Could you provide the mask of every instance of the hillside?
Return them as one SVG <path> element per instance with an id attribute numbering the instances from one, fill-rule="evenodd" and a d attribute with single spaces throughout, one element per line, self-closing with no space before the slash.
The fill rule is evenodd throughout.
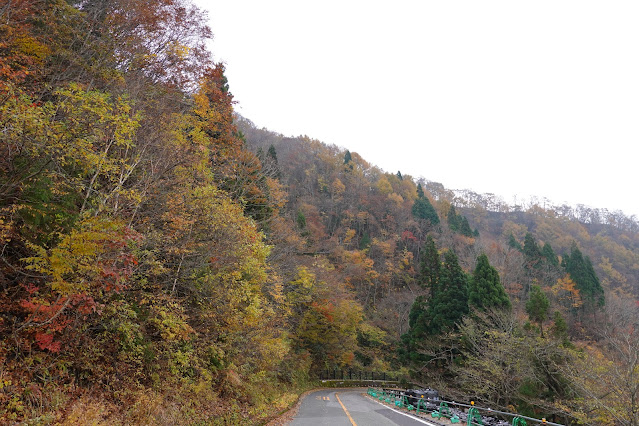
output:
<path id="1" fill-rule="evenodd" d="M 263 422 L 292 404 L 300 392 L 315 385 L 319 372 L 329 367 L 398 373 L 462 398 L 471 397 L 495 406 L 566 422 L 637 424 L 637 306 L 639 263 L 639 223 L 621 213 L 566 206 L 509 206 L 491 196 L 446 189 L 443 185 L 396 172 L 387 173 L 353 152 L 306 137 L 287 137 L 258 127 L 233 112 L 234 100 L 222 64 L 214 62 L 205 47 L 211 33 L 201 12 L 186 0 L 108 1 L 19 0 L 0 8 L 0 254 L 0 421 L 5 423 L 54 424 L 230 424 Z"/>

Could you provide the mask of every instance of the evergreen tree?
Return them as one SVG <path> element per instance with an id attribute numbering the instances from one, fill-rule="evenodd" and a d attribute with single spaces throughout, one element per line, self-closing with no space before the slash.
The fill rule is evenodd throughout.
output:
<path id="1" fill-rule="evenodd" d="M 399 358 L 404 362 L 417 362 L 423 360 L 424 357 L 417 351 L 421 340 L 427 335 L 428 319 L 428 305 L 423 296 L 418 296 L 415 300 L 411 308 L 409 315 L 409 331 L 401 336 L 402 345 L 398 348 Z"/>
<path id="2" fill-rule="evenodd" d="M 278 162 L 276 150 L 273 144 L 271 144 L 267 152 L 268 156 L 277 164 Z"/>
<path id="3" fill-rule="evenodd" d="M 594 270 L 592 263 L 588 256 L 584 257 L 574 241 L 573 242 L 570 256 L 565 256 L 564 263 L 566 270 L 579 289 L 581 296 L 587 301 L 602 306 L 605 304 L 604 292 L 599 280 Z"/>
<path id="4" fill-rule="evenodd" d="M 524 240 L 523 253 L 525 255 L 528 265 L 535 268 L 539 266 L 542 258 L 542 253 L 533 236 L 529 231 L 526 235 Z"/>
<path id="5" fill-rule="evenodd" d="M 445 254 L 439 281 L 438 289 L 434 297 L 429 300 L 428 315 L 428 319 L 429 323 L 427 329 L 429 335 L 439 335 L 445 332 L 455 329 L 460 320 L 469 312 L 468 301 L 468 278 L 466 274 L 459 265 L 457 256 L 451 249 Z"/>
<path id="6" fill-rule="evenodd" d="M 461 219 L 459 232 L 463 235 L 467 237 L 473 237 L 473 232 L 466 217 L 464 216 L 460 216 Z"/>
<path id="7" fill-rule="evenodd" d="M 447 217 L 448 224 L 450 229 L 455 232 L 457 232 L 460 228 L 460 220 L 459 222 L 460 217 L 457 214 L 454 205 L 451 205 Z"/>
<path id="8" fill-rule="evenodd" d="M 521 252 L 523 251 L 522 245 L 518 242 L 512 233 L 509 235 L 508 246 Z"/>
<path id="9" fill-rule="evenodd" d="M 559 265 L 559 260 L 557 256 L 549 243 L 545 243 L 543 247 L 541 252 L 544 258 L 552 265 L 558 267 Z"/>
<path id="10" fill-rule="evenodd" d="M 422 286 L 429 289 L 430 298 L 433 298 L 437 291 L 437 287 L 441 270 L 441 263 L 439 254 L 432 236 L 428 235 L 421 254 L 420 269 L 419 281 Z"/>
<path id="11" fill-rule="evenodd" d="M 437 225 L 439 222 L 439 218 L 434 208 L 427 197 L 424 194 L 421 184 L 418 184 L 417 190 L 418 194 L 418 198 L 414 203 L 412 209 L 412 215 L 419 219 L 423 219 L 429 221 L 433 225 Z"/>
<path id="12" fill-rule="evenodd" d="M 439 266 L 433 267 L 432 270 L 439 270 L 439 278 L 434 295 L 426 301 L 423 296 L 418 296 L 413 303 L 409 316 L 409 330 L 401 338 L 403 344 L 399 350 L 400 360 L 416 362 L 425 360 L 425 356 L 419 353 L 418 349 L 422 341 L 429 336 L 437 336 L 443 333 L 454 329 L 464 316 L 469 312 L 468 305 L 468 291 L 467 286 L 468 278 L 459 265 L 456 254 L 451 250 L 446 253 L 443 264 L 437 259 Z M 434 243 L 427 242 L 427 247 L 434 248 Z"/>
<path id="13" fill-rule="evenodd" d="M 487 256 L 482 253 L 477 260 L 477 264 L 470 282 L 469 289 L 469 305 L 473 306 L 481 310 L 493 308 L 510 309 L 511 305 L 509 298 L 500 282 L 498 271 L 490 265 Z"/>
<path id="14" fill-rule="evenodd" d="M 546 295 L 539 286 L 533 285 L 530 293 L 530 297 L 526 304 L 526 312 L 528 313 L 530 320 L 539 324 L 541 335 L 543 338 L 543 321 L 547 320 L 550 303 Z"/>
<path id="15" fill-rule="evenodd" d="M 352 157 L 350 152 L 351 151 L 347 150 L 344 156 L 344 164 L 348 164 L 352 161 Z"/>
<path id="16" fill-rule="evenodd" d="M 553 320 L 554 324 L 552 328 L 552 334 L 555 338 L 562 339 L 567 339 L 567 332 L 568 328 L 567 324 L 560 311 L 555 311 L 553 315 Z"/>

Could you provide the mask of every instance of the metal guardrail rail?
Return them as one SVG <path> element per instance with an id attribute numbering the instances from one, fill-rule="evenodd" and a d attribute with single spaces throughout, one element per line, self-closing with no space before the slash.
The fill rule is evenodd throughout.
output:
<path id="1" fill-rule="evenodd" d="M 386 391 L 382 389 L 369 388 L 368 393 L 371 396 L 387 403 L 392 404 L 399 408 L 405 408 L 409 411 L 414 411 L 418 416 L 420 412 L 430 413 L 433 418 L 439 418 L 446 417 L 452 423 L 460 423 L 465 416 L 466 426 L 484 426 L 485 419 L 481 416 L 482 411 L 486 416 L 499 415 L 503 417 L 512 419 L 512 426 L 529 426 L 527 422 L 532 422 L 531 426 L 536 425 L 563 426 L 564 425 L 548 421 L 545 419 L 538 419 L 514 413 L 505 412 L 488 408 L 479 407 L 475 406 L 473 401 L 469 404 L 460 403 L 453 401 L 448 401 L 440 399 L 422 398 L 406 395 L 402 391 L 392 390 Z M 451 407 L 460 407 L 463 413 L 456 413 Z M 499 420 L 499 424 L 504 425 L 509 423 Z"/>

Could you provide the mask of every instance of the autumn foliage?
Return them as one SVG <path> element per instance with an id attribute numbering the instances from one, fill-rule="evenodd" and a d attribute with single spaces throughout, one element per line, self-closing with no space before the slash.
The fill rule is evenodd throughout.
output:
<path id="1" fill-rule="evenodd" d="M 557 360 L 572 356 L 571 344 L 595 341 L 594 325 L 603 318 L 607 292 L 635 295 L 639 266 L 637 223 L 620 214 L 568 209 L 511 208 L 490 197 L 449 191 L 440 184 L 378 169 L 358 154 L 305 137 L 289 138 L 258 128 L 237 114 L 223 64 L 213 62 L 205 44 L 212 34 L 206 23 L 206 15 L 187 0 L 131 1 L 8 0 L 0 6 L 0 422 L 113 424 L 256 423 L 291 405 L 299 391 L 312 385 L 320 370 L 332 368 L 412 372 L 417 379 L 452 378 L 460 367 L 475 366 L 487 381 L 500 381 L 513 403 L 534 411 L 550 407 L 572 418 L 588 419 L 578 401 L 596 381 L 596 377 L 576 382 L 582 394 L 568 392 L 569 369 Z M 525 376 L 533 380 L 539 372 L 529 365 L 557 366 L 549 377 L 534 383 L 518 383 L 515 375 L 491 376 L 507 350 L 486 350 L 493 358 L 482 357 L 482 351 L 491 347 L 485 335 L 516 348 L 531 359 Z M 528 319 L 525 308 L 532 290 L 548 297 L 554 316 L 544 311 Z M 493 401 L 500 396 L 459 380 L 456 385 Z M 596 357 L 614 356 L 609 348 L 588 346 L 585 352 Z M 479 288 L 492 288 L 499 303 L 487 299 Z M 436 338 L 441 344 L 426 352 L 425 338 Z M 530 391 L 544 388 L 544 397 L 529 398 Z M 606 364 L 601 374 L 613 372 L 615 364 Z M 449 277 L 432 271 L 447 266 Z M 581 365 L 591 365 L 594 358 L 580 358 Z M 537 336 L 536 325 L 549 336 Z M 497 305 L 507 314 L 490 311 Z"/>

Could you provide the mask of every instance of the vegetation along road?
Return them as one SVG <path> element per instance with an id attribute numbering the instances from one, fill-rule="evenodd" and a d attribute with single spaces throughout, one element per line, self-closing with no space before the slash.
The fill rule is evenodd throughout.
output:
<path id="1" fill-rule="evenodd" d="M 368 425 L 429 425 L 436 426 L 436 424 L 419 419 L 392 409 L 366 396 L 363 389 L 356 390 L 322 390 L 311 393 L 303 400 L 297 414 L 290 424 L 292 426 L 329 425 L 333 426 Z"/>

